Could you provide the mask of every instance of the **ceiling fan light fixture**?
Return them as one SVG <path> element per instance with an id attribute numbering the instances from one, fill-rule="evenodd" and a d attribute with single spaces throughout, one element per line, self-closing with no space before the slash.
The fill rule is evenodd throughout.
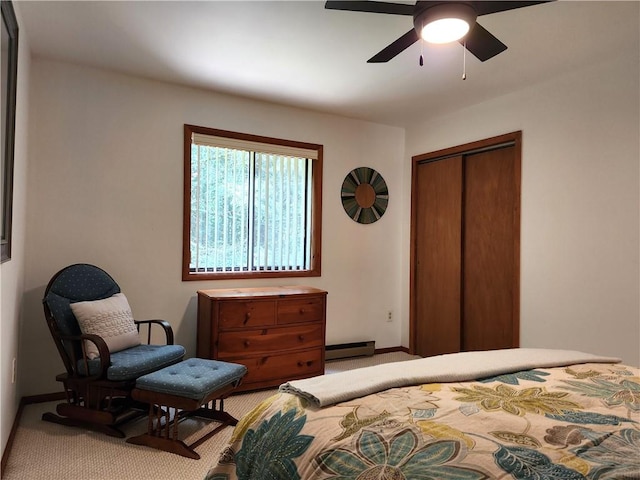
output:
<path id="1" fill-rule="evenodd" d="M 443 44 L 452 42 L 461 39 L 469 30 L 470 26 L 466 21 L 456 18 L 445 18 L 436 20 L 424 26 L 421 33 L 421 37 L 427 42 L 437 44 Z"/>
<path id="2" fill-rule="evenodd" d="M 463 3 L 443 3 L 428 8 L 416 15 L 414 19 L 414 26 L 421 38 L 430 43 L 443 44 L 459 40 L 467 34 L 477 17 L 475 10 L 470 5 Z"/>

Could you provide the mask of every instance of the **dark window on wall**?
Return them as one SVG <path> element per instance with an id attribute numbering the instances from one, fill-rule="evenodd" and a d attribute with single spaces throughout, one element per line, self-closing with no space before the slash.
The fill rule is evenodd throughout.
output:
<path id="1" fill-rule="evenodd" d="M 320 264 L 322 165 L 322 145 L 290 141 L 189 125 L 184 126 L 184 216 L 183 239 L 183 280 L 195 280 L 240 278 L 320 276 Z"/>

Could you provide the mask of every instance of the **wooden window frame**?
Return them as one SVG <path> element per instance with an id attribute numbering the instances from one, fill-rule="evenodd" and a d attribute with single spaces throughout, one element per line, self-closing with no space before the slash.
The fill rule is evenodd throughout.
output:
<path id="1" fill-rule="evenodd" d="M 182 281 L 192 281 L 261 278 L 313 277 L 321 276 L 322 181 L 322 167 L 323 149 L 322 145 L 268 137 L 192 125 L 184 124 L 184 162 L 183 235 Z M 307 270 L 296 270 L 288 271 L 276 270 L 217 272 L 194 272 L 190 271 L 191 193 L 191 151 L 192 137 L 194 133 L 213 136 L 226 137 L 249 142 L 255 142 L 307 149 L 316 150 L 318 158 L 312 161 L 312 208 L 311 231 L 311 267 Z"/>
<path id="2" fill-rule="evenodd" d="M 12 240 L 13 190 L 15 143 L 16 102 L 17 90 L 18 42 L 19 29 L 12 1 L 3 1 L 1 3 L 3 40 L 6 35 L 6 52 L 2 52 L 8 57 L 2 61 L 6 64 L 6 71 L 3 70 L 1 111 L 4 127 L 3 136 L 4 144 L 0 146 L 2 150 L 2 159 L 0 170 L 2 186 L 1 211 L 0 262 L 11 260 Z"/>

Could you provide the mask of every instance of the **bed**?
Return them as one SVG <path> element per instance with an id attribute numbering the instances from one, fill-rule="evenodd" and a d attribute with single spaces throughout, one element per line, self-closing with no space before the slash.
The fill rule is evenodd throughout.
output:
<path id="1" fill-rule="evenodd" d="M 355 479 L 462 480 L 515 478 L 520 479 L 640 479 L 640 372 L 637 367 L 621 364 L 619 359 L 563 350 L 509 349 L 484 352 L 467 352 L 382 365 L 282 384 L 278 393 L 257 406 L 240 421 L 218 462 L 207 474 L 207 480 L 266 479 Z"/>

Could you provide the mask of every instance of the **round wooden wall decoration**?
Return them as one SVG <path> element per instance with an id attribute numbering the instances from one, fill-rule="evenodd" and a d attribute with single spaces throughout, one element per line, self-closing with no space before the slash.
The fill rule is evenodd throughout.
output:
<path id="1" fill-rule="evenodd" d="M 388 189 L 385 181 L 381 175 L 373 169 L 366 167 L 360 167 L 353 170 L 346 176 L 342 185 L 341 194 L 341 198 L 344 210 L 353 220 L 359 223 L 366 224 L 374 223 L 381 218 L 387 209 L 389 197 Z"/>

